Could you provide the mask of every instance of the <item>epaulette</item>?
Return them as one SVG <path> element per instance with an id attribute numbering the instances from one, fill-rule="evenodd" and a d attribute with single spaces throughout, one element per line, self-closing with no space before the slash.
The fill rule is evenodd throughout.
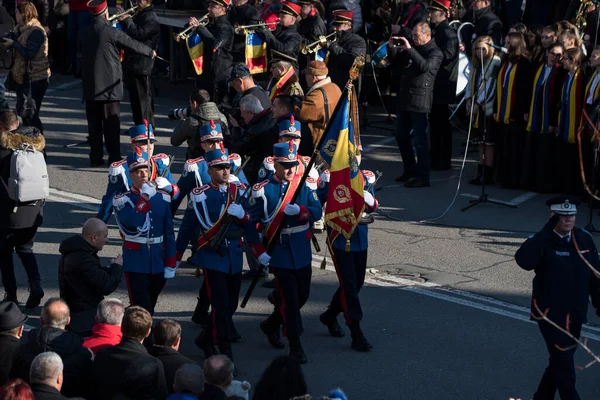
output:
<path id="1" fill-rule="evenodd" d="M 264 187 L 268 185 L 269 184 L 269 180 L 265 180 L 265 181 L 255 184 L 252 188 L 252 198 L 256 198 L 260 197 L 264 195 Z"/>
<path id="2" fill-rule="evenodd" d="M 320 178 L 320 180 L 328 183 L 330 179 L 330 174 L 329 170 L 325 170 L 321 173 Z"/>
<path id="3" fill-rule="evenodd" d="M 183 171 L 188 172 L 194 172 L 198 170 L 198 168 L 197 164 L 200 162 L 204 161 L 204 157 L 198 157 L 200 158 L 186 160 L 185 164 L 184 165 Z"/>
<path id="4" fill-rule="evenodd" d="M 124 192 L 126 193 L 122 193 L 115 196 L 112 201 L 112 205 L 117 208 L 121 208 L 127 203 L 131 201 L 127 195 L 131 192 Z"/>
<path id="5" fill-rule="evenodd" d="M 229 157 L 231 162 L 232 161 L 235 167 L 238 168 L 240 167 L 242 163 L 241 161 L 242 159 L 240 155 L 236 153 L 232 153 Z"/>
<path id="6" fill-rule="evenodd" d="M 159 153 L 161 154 L 154 155 L 153 154 L 152 159 L 156 161 L 161 161 L 167 168 L 169 165 L 169 161 L 170 163 L 169 156 L 163 153 Z"/>
<path id="7" fill-rule="evenodd" d="M 274 161 L 274 157 L 270 156 L 269 157 L 265 157 L 265 158 L 263 161 L 263 167 L 267 170 L 275 172 Z"/>
<path id="8" fill-rule="evenodd" d="M 127 159 L 123 159 L 123 160 L 111 163 L 109 169 L 109 175 L 112 176 L 120 175 L 121 173 L 125 172 L 125 167 L 123 166 L 127 163 Z"/>
<path id="9" fill-rule="evenodd" d="M 206 194 L 203 193 L 210 188 L 210 185 L 202 185 L 204 186 L 198 188 L 194 188 L 190 194 L 190 197 L 191 201 L 196 202 L 201 202 L 205 200 L 206 200 Z"/>
<path id="10" fill-rule="evenodd" d="M 306 180 L 305 182 L 306 186 L 312 190 L 316 190 L 317 188 L 317 180 L 309 176 Z"/>
<path id="11" fill-rule="evenodd" d="M 375 174 L 372 171 L 368 170 L 362 170 L 363 175 L 365 178 L 366 183 L 367 185 L 371 185 L 375 182 L 376 178 Z"/>
<path id="12" fill-rule="evenodd" d="M 169 203 L 171 203 L 171 197 L 170 193 L 167 192 L 159 189 L 157 190 L 157 194 L 161 194 L 163 198 L 163 200 Z"/>

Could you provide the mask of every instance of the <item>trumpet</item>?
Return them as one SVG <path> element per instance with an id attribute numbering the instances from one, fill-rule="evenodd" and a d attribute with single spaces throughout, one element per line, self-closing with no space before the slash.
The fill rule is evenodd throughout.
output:
<path id="1" fill-rule="evenodd" d="M 268 28 L 270 29 L 269 25 L 275 24 L 273 23 L 269 23 L 261 22 L 261 23 L 249 25 L 245 25 L 237 26 L 234 30 L 236 34 L 245 34 L 254 32 L 262 28 Z"/>
<path id="2" fill-rule="evenodd" d="M 137 11 L 138 6 L 134 6 L 120 13 L 115 14 L 109 17 L 107 21 L 112 22 L 122 16 L 124 16 L 130 14 L 132 15 L 136 13 Z"/>
<path id="3" fill-rule="evenodd" d="M 173 34 L 175 40 L 178 42 L 183 39 L 183 40 L 187 39 L 191 31 L 195 30 L 196 26 L 191 25 L 182 31 L 178 33 Z M 205 26 L 208 24 L 209 20 L 209 15 L 208 13 L 201 17 L 198 21 L 199 25 L 197 26 Z"/>
<path id="4" fill-rule="evenodd" d="M 322 48 L 336 41 L 336 31 L 326 36 L 320 36 L 318 40 L 314 42 L 307 45 L 303 44 L 300 45 L 300 52 L 304 55 L 315 53 Z"/>

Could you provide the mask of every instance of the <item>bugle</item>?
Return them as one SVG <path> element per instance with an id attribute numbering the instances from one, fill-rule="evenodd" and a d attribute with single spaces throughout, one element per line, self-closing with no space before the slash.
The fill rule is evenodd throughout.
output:
<path id="1" fill-rule="evenodd" d="M 240 34 L 238 35 L 244 34 L 251 33 L 263 28 L 270 28 L 269 24 L 270 25 L 274 24 L 272 23 L 268 23 L 262 22 L 257 24 L 247 25 L 236 26 L 234 30 L 236 34 Z"/>
<path id="2" fill-rule="evenodd" d="M 318 40 L 314 42 L 307 45 L 303 44 L 300 45 L 300 51 L 304 56 L 311 53 L 315 53 L 323 47 L 332 43 L 336 41 L 336 31 L 326 36 L 320 36 Z"/>
<path id="3" fill-rule="evenodd" d="M 137 11 L 138 6 L 134 6 L 120 13 L 115 14 L 109 17 L 107 21 L 112 22 L 122 16 L 128 15 L 130 14 L 132 15 L 136 13 Z"/>
<path id="4" fill-rule="evenodd" d="M 196 26 L 192 25 L 190 25 L 182 31 L 178 33 L 174 33 L 173 35 L 175 40 L 178 41 L 187 39 L 190 33 L 196 29 Z M 201 17 L 198 21 L 199 25 L 197 26 L 205 26 L 208 24 L 209 20 L 209 15 L 208 13 Z"/>

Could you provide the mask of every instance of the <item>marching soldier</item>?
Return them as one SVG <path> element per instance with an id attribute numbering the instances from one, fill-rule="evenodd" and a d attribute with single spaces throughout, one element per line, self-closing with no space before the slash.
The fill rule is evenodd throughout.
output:
<path id="1" fill-rule="evenodd" d="M 297 31 L 296 22 L 300 14 L 300 6 L 291 2 L 283 1 L 281 7 L 279 14 L 280 20 L 279 25 L 273 33 L 267 28 L 263 28 L 261 31 L 265 37 L 267 44 L 269 50 L 275 50 L 288 56 L 294 59 L 293 66 L 298 71 L 298 65 L 297 60 L 299 56 L 299 46 L 302 42 L 302 37 Z"/>
<path id="2" fill-rule="evenodd" d="M 123 64 L 126 76 L 125 80 L 129 94 L 134 123 L 137 125 L 141 124 L 146 120 L 154 125 L 154 115 L 151 82 L 151 76 L 155 59 L 127 50 L 124 55 Z M 152 4 L 152 0 L 137 0 L 138 12 L 131 19 L 129 15 L 118 17 L 124 32 L 132 38 L 148 46 L 155 51 L 158 47 L 160 32 L 160 25 Z M 118 13 L 124 11 L 121 6 L 117 6 Z"/>
<path id="3" fill-rule="evenodd" d="M 150 164 L 149 181 L 155 181 L 159 188 L 168 188 L 173 198 L 178 199 L 179 188 L 169 170 L 169 156 L 163 153 L 153 155 L 154 145 L 156 141 L 153 131 L 153 127 L 150 123 L 148 128 L 143 124 L 132 127 L 128 130 L 131 138 L 131 145 L 134 152 L 139 150 L 148 154 L 150 158 Z M 128 159 L 127 158 L 114 162 L 110 165 L 106 192 L 102 199 L 98 213 L 96 217 L 107 223 L 110 217 L 112 212 L 111 202 L 114 196 L 129 191 L 132 186 L 132 179 L 129 173 L 128 164 Z M 148 133 L 150 136 L 150 143 L 148 147 Z"/>
<path id="4" fill-rule="evenodd" d="M 123 250 L 123 266 L 131 305 L 137 305 L 143 307 L 152 315 L 159 295 L 167 279 L 175 277 L 176 259 L 175 239 L 170 208 L 171 195 L 167 192 L 159 189 L 149 179 L 150 158 L 147 153 L 139 151 L 130 154 L 127 158 L 127 166 L 133 184 L 130 191 L 115 196 L 113 200 L 113 206 L 118 227 L 124 239 Z"/>
<path id="5" fill-rule="evenodd" d="M 280 94 L 285 94 L 293 96 L 303 96 L 304 94 L 299 82 L 298 76 L 294 68 L 293 64 L 296 60 L 283 53 L 271 49 L 270 75 L 271 75 L 265 89 L 267 92 L 271 101 Z"/>
<path id="6" fill-rule="evenodd" d="M 195 17 L 190 17 L 189 24 L 196 27 L 196 33 L 201 37 L 204 44 L 204 63 L 209 67 L 204 69 L 203 73 L 197 77 L 196 86 L 213 93 L 213 101 L 218 104 L 221 99 L 226 95 L 228 91 L 227 80 L 230 74 L 233 61 L 232 54 L 232 49 L 234 37 L 234 32 L 232 26 L 227 18 L 227 9 L 232 0 L 210 0 L 208 8 L 208 12 L 210 21 L 207 26 L 201 26 Z"/>
<path id="7" fill-rule="evenodd" d="M 248 0 L 233 0 L 233 7 L 230 8 L 228 12 L 228 20 L 233 27 L 248 25 L 254 25 L 261 22 L 260 13 Z M 233 44 L 232 53 L 233 61 L 234 63 L 246 61 L 245 53 L 246 43 L 246 36 L 243 32 L 240 34 L 235 33 Z"/>
<path id="8" fill-rule="evenodd" d="M 329 60 L 327 64 L 329 68 L 329 75 L 333 83 L 337 84 L 342 91 L 348 79 L 348 72 L 351 68 L 355 59 L 357 56 L 366 54 L 366 43 L 364 39 L 352 31 L 352 25 L 353 11 L 338 10 L 333 12 L 333 28 L 336 33 L 336 40 L 328 45 L 329 53 Z"/>
<path id="9" fill-rule="evenodd" d="M 300 0 L 296 3 L 301 6 L 300 13 L 302 18 L 298 25 L 298 33 L 304 38 L 306 43 L 311 43 L 319 40 L 319 37 L 327 35 L 327 28 L 316 6 L 318 4 L 321 8 L 323 7 L 318 0 Z"/>
<path id="10" fill-rule="evenodd" d="M 92 0 L 87 3 L 92 16 L 92 23 L 84 29 L 82 36 L 86 38 L 86 44 L 83 48 L 83 98 L 86 103 L 86 116 L 88 123 L 88 127 L 90 146 L 90 162 L 92 166 L 99 166 L 104 164 L 103 157 L 103 138 L 106 143 L 106 148 L 109 154 L 109 164 L 121 160 L 119 139 L 120 129 L 120 102 L 123 96 L 122 75 L 122 67 L 120 61 L 119 49 L 127 49 L 154 59 L 156 52 L 147 46 L 132 39 L 123 32 L 112 27 L 108 19 L 108 12 L 106 0 Z"/>
<path id="11" fill-rule="evenodd" d="M 346 240 L 342 235 L 338 235 L 330 245 L 333 259 L 340 285 L 334 295 L 327 310 L 321 314 L 319 319 L 328 329 L 331 336 L 336 337 L 343 337 L 344 333 L 337 320 L 338 314 L 343 313 L 346 323 L 350 330 L 352 338 L 351 347 L 360 352 L 366 352 L 371 350 L 372 346 L 365 337 L 360 327 L 360 322 L 363 316 L 361 305 L 358 295 L 364 283 L 367 263 L 368 235 L 368 222 L 361 222 L 357 226 L 350 239 L 350 248 L 348 252 Z M 373 172 L 366 170 L 362 170 L 364 185 L 364 196 L 366 212 L 371 213 L 377 210 L 378 203 L 374 196 L 374 188 L 375 176 Z M 325 171 L 321 176 L 318 193 L 322 203 L 326 203 L 329 181 L 329 171 Z M 327 226 L 328 238 L 331 233 L 331 228 Z"/>
<path id="12" fill-rule="evenodd" d="M 196 339 L 197 346 L 203 350 L 206 358 L 214 355 L 214 344 L 218 345 L 219 353 L 226 355 L 233 361 L 231 343 L 238 335 L 234 327 L 232 317 L 237 308 L 241 283 L 241 274 L 243 262 L 242 237 L 251 242 L 255 247 L 259 261 L 268 264 L 269 256 L 261 248 L 255 226 L 250 222 L 250 216 L 241 203 L 247 189 L 243 184 L 230 182 L 231 158 L 221 142 L 220 148 L 207 151 L 205 157 L 211 182 L 192 191 L 189 209 L 194 211 L 185 214 L 177 240 L 177 260 L 180 261 L 190 239 L 197 238 L 197 251 L 193 257 L 196 264 L 204 266 L 204 284 L 212 309 L 208 325 Z M 220 243 L 210 244 L 220 229 L 227 229 L 224 238 Z M 232 223 L 229 228 L 223 227 L 227 218 L 232 218 Z"/>
<path id="13" fill-rule="evenodd" d="M 307 359 L 300 342 L 300 336 L 303 330 L 302 325 L 301 309 L 309 297 L 312 269 L 311 265 L 312 257 L 310 238 L 310 224 L 322 217 L 322 209 L 316 192 L 307 186 L 299 187 L 301 178 L 296 172 L 298 165 L 296 145 L 282 143 L 274 145 L 275 173 L 272 178 L 255 185 L 252 191 L 252 197 L 249 203 L 252 208 L 251 214 L 265 225 L 264 236 L 268 244 L 275 240 L 270 260 L 265 257 L 259 261 L 264 265 L 269 264 L 274 271 L 276 282 L 276 291 L 274 312 L 259 326 L 274 348 L 281 349 L 285 346 L 280 337 L 280 326 L 283 325 L 283 334 L 288 338 L 291 356 L 295 358 L 302 364 L 306 363 Z M 289 203 L 297 189 L 299 193 L 295 204 Z M 278 229 L 282 223 L 282 230 Z"/>

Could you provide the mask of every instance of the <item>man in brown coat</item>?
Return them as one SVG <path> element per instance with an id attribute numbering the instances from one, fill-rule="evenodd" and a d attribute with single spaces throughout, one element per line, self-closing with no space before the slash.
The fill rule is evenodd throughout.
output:
<path id="1" fill-rule="evenodd" d="M 307 126 L 311 133 L 313 141 L 313 147 L 317 144 L 326 127 L 341 96 L 341 90 L 328 76 L 328 69 L 325 63 L 321 61 L 311 61 L 305 71 L 306 81 L 309 88 L 304 99 L 300 104 L 295 106 L 295 115 L 298 120 Z"/>

